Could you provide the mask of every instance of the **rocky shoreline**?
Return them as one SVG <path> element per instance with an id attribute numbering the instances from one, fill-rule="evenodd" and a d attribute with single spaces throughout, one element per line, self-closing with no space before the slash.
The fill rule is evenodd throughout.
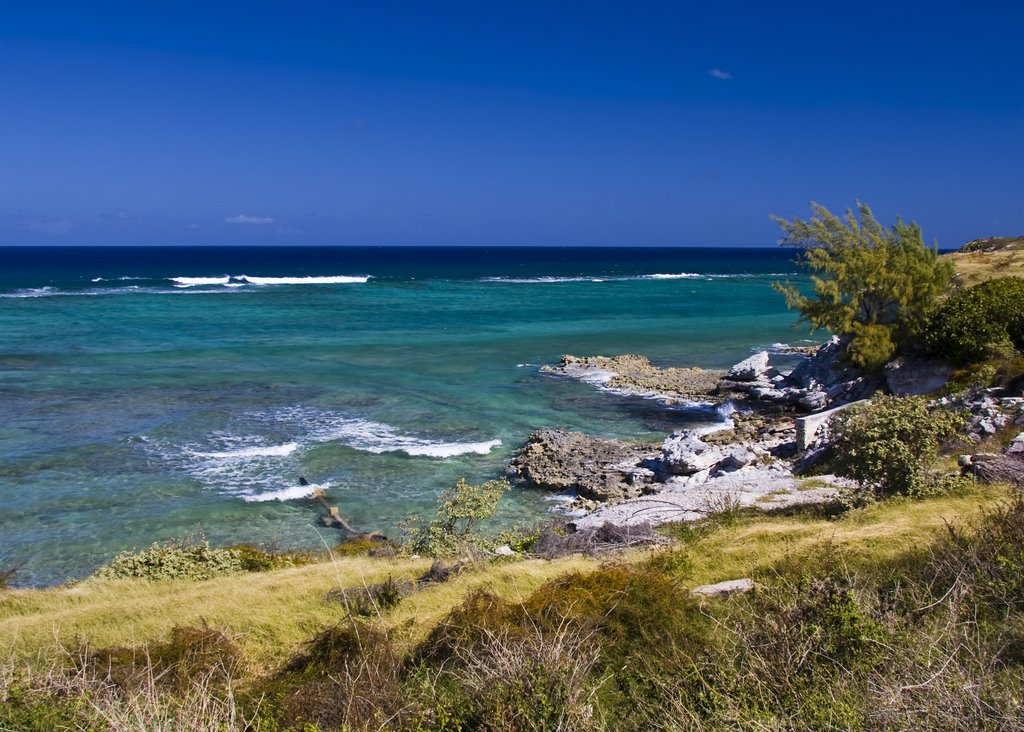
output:
<path id="1" fill-rule="evenodd" d="M 865 399 L 882 389 L 901 396 L 931 393 L 949 381 L 951 369 L 941 362 L 899 359 L 888 365 L 882 376 L 870 377 L 840 361 L 845 344 L 836 337 L 812 351 L 800 353 L 804 358 L 788 373 L 775 367 L 767 350 L 754 354 L 725 372 L 690 368 L 658 368 L 642 355 L 563 357 L 558 365 L 542 367 L 542 373 L 577 379 L 620 394 L 656 399 L 667 404 L 694 403 L 717 408 L 722 420 L 717 426 L 675 431 L 659 445 L 596 438 L 583 433 L 549 429 L 534 432 L 508 465 L 509 476 L 532 488 L 565 494 L 571 501 L 573 528 L 593 528 L 607 522 L 622 525 L 654 524 L 693 520 L 731 508 L 753 507 L 765 509 L 835 502 L 849 481 L 827 474 L 803 479 L 799 473 L 828 443 L 828 421 L 836 411 Z M 1003 396 L 991 388 L 961 397 L 956 406 L 968 413 L 967 439 L 979 442 L 1011 422 L 1024 425 L 1024 399 Z M 967 455 L 961 461 L 964 471 L 1001 475 L 1018 470 L 1024 483 L 1024 434 L 1011 455 Z"/>
<path id="2" fill-rule="evenodd" d="M 578 379 L 624 395 L 658 399 L 666 403 L 703 402 L 713 401 L 720 379 L 726 373 L 698 368 L 659 368 L 651 364 L 647 357 L 633 353 L 614 357 L 595 356 L 587 357 L 564 355 L 559 365 L 542 367 L 540 372 L 549 374 Z"/>

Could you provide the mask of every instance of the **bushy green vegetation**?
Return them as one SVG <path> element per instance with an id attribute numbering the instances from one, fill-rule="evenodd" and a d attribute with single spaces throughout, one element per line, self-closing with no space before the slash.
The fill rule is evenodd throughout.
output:
<path id="1" fill-rule="evenodd" d="M 836 334 L 850 337 L 846 357 L 851 363 L 870 370 L 880 368 L 900 349 L 917 340 L 930 310 L 938 297 L 948 290 L 953 272 L 952 264 L 940 258 L 936 248 L 925 246 L 919 226 L 899 221 L 890 229 L 879 224 L 866 204 L 857 202 L 857 214 L 850 211 L 841 219 L 820 205 L 812 204 L 814 215 L 809 221 L 776 219 L 785 233 L 782 245 L 802 248 L 796 262 L 812 276 L 813 296 L 804 295 L 795 285 L 775 283 L 774 288 L 784 295 L 788 306 L 799 310 L 802 320 L 808 322 L 812 329 L 825 328 Z"/>
<path id="2" fill-rule="evenodd" d="M 937 456 L 940 442 L 952 438 L 963 423 L 961 416 L 942 410 L 930 410 L 926 399 L 919 397 L 897 397 L 876 395 L 868 405 L 849 409 L 836 415 L 832 422 L 831 467 L 837 474 L 855 479 L 863 489 L 878 497 L 919 494 L 929 484 L 925 470 Z"/>
<path id="3" fill-rule="evenodd" d="M 480 541 L 476 531 L 480 521 L 493 517 L 499 500 L 510 488 L 508 481 L 503 478 L 489 481 L 477 486 L 468 484 L 461 478 L 454 487 L 440 494 L 436 519 L 423 526 L 417 517 L 411 517 L 403 523 L 404 547 L 408 552 L 440 557 L 453 555 Z"/>
<path id="4" fill-rule="evenodd" d="M 268 551 L 249 544 L 243 544 L 222 548 L 212 547 L 207 541 L 186 538 L 174 541 L 152 544 L 149 548 L 139 551 L 128 551 L 120 553 L 109 563 L 95 572 L 93 576 L 106 579 L 137 578 L 155 580 L 203 580 L 238 572 L 264 572 L 285 567 L 301 565 L 320 558 L 313 552 L 280 552 Z"/>
<path id="5" fill-rule="evenodd" d="M 1024 279 L 1012 276 L 990 280 L 954 293 L 939 306 L 930 318 L 926 332 L 926 342 L 931 353 L 962 365 L 980 362 L 1005 343 L 1017 349 L 1024 348 Z"/>
<path id="6" fill-rule="evenodd" d="M 107 565 L 96 571 L 95 575 L 102 578 L 142 578 L 155 580 L 170 579 L 203 580 L 244 570 L 241 557 L 231 550 L 213 547 L 205 540 L 196 542 L 183 540 L 164 544 L 154 543 L 147 549 L 136 552 L 121 552 Z"/>

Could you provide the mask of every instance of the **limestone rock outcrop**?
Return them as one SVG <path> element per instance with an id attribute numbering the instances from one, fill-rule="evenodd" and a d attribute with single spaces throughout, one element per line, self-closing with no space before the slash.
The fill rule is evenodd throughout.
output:
<path id="1" fill-rule="evenodd" d="M 513 458 L 509 466 L 509 472 L 523 479 L 529 487 L 559 492 L 575 491 L 579 497 L 592 501 L 611 504 L 652 492 L 657 477 L 651 466 L 656 466 L 661 453 L 657 446 L 635 444 L 593 437 L 582 433 L 559 430 L 540 430 L 532 434 L 526 444 Z"/>

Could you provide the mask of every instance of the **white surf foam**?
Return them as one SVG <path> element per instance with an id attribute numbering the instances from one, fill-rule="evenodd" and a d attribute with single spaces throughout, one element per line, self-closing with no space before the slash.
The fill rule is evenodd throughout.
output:
<path id="1" fill-rule="evenodd" d="M 299 277 L 256 277 L 244 275 L 232 278 L 251 284 L 260 285 L 288 285 L 311 284 L 348 284 L 365 283 L 371 278 L 367 276 L 321 276 Z"/>
<path id="2" fill-rule="evenodd" d="M 220 277 L 173 277 L 169 279 L 178 287 L 208 286 L 213 285 L 227 285 L 230 281 L 230 277 L 226 276 Z"/>
<path id="3" fill-rule="evenodd" d="M 373 454 L 399 452 L 418 457 L 447 458 L 470 454 L 486 454 L 503 443 L 498 439 L 483 441 L 451 441 L 404 433 L 387 424 L 348 416 L 338 412 L 307 407 L 292 407 L 267 411 L 256 418 L 287 430 L 292 434 L 301 434 L 299 441 L 303 443 L 340 442 L 354 449 Z"/>
<path id="4" fill-rule="evenodd" d="M 484 278 L 483 281 L 488 282 L 515 284 L 548 284 L 567 283 L 584 282 L 599 283 L 606 282 L 614 278 L 602 277 L 587 277 L 581 276 L 567 277 L 543 276 L 542 277 L 524 278 L 502 277 L 492 277 Z"/>
<path id="5" fill-rule="evenodd" d="M 651 274 L 642 276 L 642 279 L 667 280 L 682 279 L 691 279 L 704 277 L 703 275 L 695 273 L 678 273 L 674 274 L 660 273 Z"/>
<path id="6" fill-rule="evenodd" d="M 487 441 L 474 443 L 461 443 L 457 442 L 449 443 L 440 442 L 425 444 L 417 446 L 413 445 L 399 448 L 411 456 L 424 456 L 440 458 L 452 457 L 467 454 L 474 454 L 485 455 L 502 444 L 501 440 L 496 439 Z"/>
<path id="7" fill-rule="evenodd" d="M 282 445 L 247 447 L 221 452 L 194 452 L 197 457 L 227 460 L 232 460 L 265 457 L 279 457 L 289 455 L 297 450 L 299 445 L 293 442 Z"/>
<path id="8" fill-rule="evenodd" d="M 326 484 L 318 485 L 310 484 L 308 485 L 297 485 L 262 493 L 250 494 L 245 494 L 241 496 L 245 502 L 262 502 L 277 501 L 281 502 L 286 501 L 303 499 L 312 496 L 314 490 L 327 488 Z"/>
<path id="9" fill-rule="evenodd" d="M 48 286 L 37 288 L 28 288 L 0 294 L 0 297 L 7 298 L 30 298 L 51 296 L 57 294 L 55 288 Z"/>
<path id="10" fill-rule="evenodd" d="M 183 472 L 204 486 L 249 501 L 293 500 L 309 495 L 317 486 L 296 486 L 293 481 L 304 472 L 301 456 L 309 449 L 328 443 L 341 443 L 355 450 L 372 454 L 401 453 L 419 458 L 445 459 L 463 455 L 485 455 L 503 443 L 498 439 L 475 441 L 445 440 L 401 432 L 387 424 L 351 417 L 340 412 L 312 407 L 297 406 L 240 414 L 228 429 L 210 434 L 196 443 L 182 446 L 168 443 L 162 440 L 141 441 L 139 446 L 176 470 Z M 286 435 L 293 441 L 272 443 L 271 434 Z"/>

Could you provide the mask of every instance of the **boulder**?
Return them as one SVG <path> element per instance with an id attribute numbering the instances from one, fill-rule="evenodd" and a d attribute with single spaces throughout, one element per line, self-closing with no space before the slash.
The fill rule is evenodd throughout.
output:
<path id="1" fill-rule="evenodd" d="M 1014 438 L 1004 451 L 1005 454 L 1010 455 L 1014 455 L 1020 457 L 1024 457 L 1024 432 L 1021 432 Z"/>
<path id="2" fill-rule="evenodd" d="M 752 464 L 757 461 L 759 457 L 755 450 L 745 446 L 741 446 L 735 449 L 716 465 L 717 471 L 732 471 L 740 469 Z"/>
<path id="3" fill-rule="evenodd" d="M 761 351 L 734 365 L 729 371 L 726 378 L 733 381 L 747 382 L 757 380 L 766 374 L 769 369 L 768 363 L 769 355 L 767 351 Z"/>
<path id="4" fill-rule="evenodd" d="M 703 585 L 692 589 L 691 593 L 707 597 L 723 596 L 737 592 L 746 592 L 755 589 L 755 584 L 753 580 L 749 578 L 742 578 L 740 579 L 730 580 L 708 585 Z"/>
<path id="5" fill-rule="evenodd" d="M 674 475 L 690 475 L 709 470 L 723 460 L 727 453 L 722 447 L 710 445 L 691 433 L 683 431 L 673 433 L 664 442 L 662 448 L 661 467 L 664 472 Z"/>
<path id="6" fill-rule="evenodd" d="M 635 444 L 592 437 L 582 433 L 559 430 L 540 430 L 532 434 L 525 446 L 518 451 L 508 466 L 508 472 L 523 479 L 529 487 L 559 492 L 575 491 L 580 498 L 602 503 L 614 503 L 651 492 L 656 473 L 647 466 L 656 465 L 661 452 L 656 446 Z"/>
<path id="7" fill-rule="evenodd" d="M 885 379 L 891 393 L 897 396 L 917 396 L 931 393 L 943 387 L 950 379 L 953 369 L 951 365 L 943 361 L 932 359 L 900 357 L 887 364 L 884 368 Z"/>

